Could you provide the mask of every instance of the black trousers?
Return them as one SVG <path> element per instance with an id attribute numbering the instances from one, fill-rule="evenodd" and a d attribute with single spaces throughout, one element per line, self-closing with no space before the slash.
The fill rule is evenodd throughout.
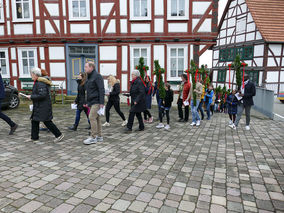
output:
<path id="1" fill-rule="evenodd" d="M 120 102 L 118 101 L 114 101 L 110 100 L 107 102 L 106 109 L 106 122 L 110 123 L 109 122 L 110 114 L 110 110 L 112 107 L 113 105 L 116 111 L 120 116 L 123 120 L 124 121 L 126 120 L 124 114 L 121 112 L 120 107 Z"/>
<path id="2" fill-rule="evenodd" d="M 134 117 L 136 116 L 138 120 L 139 124 L 139 129 L 142 130 L 144 129 L 144 125 L 142 117 L 141 112 L 130 112 L 128 120 L 127 127 L 128 129 L 132 130 L 133 125 L 134 121 Z"/>
<path id="3" fill-rule="evenodd" d="M 164 122 L 163 121 L 163 117 L 165 111 L 166 114 L 167 122 L 168 125 L 170 122 L 169 110 L 170 109 L 166 110 L 163 108 L 161 108 L 160 112 L 159 110 L 159 115 L 160 123 Z"/>
<path id="4" fill-rule="evenodd" d="M 15 124 L 8 116 L 3 113 L 2 114 L 1 105 L 1 98 L 0 100 L 0 118 L 4 120 L 10 127 L 14 127 L 15 125 Z"/>
<path id="5" fill-rule="evenodd" d="M 32 126 L 31 133 L 31 139 L 34 140 L 38 140 L 39 138 L 39 123 L 41 122 L 32 120 L 31 122 Z M 45 121 L 42 123 L 44 123 L 46 127 L 51 131 L 49 132 L 52 132 L 56 138 L 60 136 L 62 133 L 60 131 L 52 121 Z"/>
<path id="6" fill-rule="evenodd" d="M 147 116 L 149 118 L 153 117 L 152 116 L 149 110 L 147 109 L 143 112 L 144 116 L 144 120 L 147 120 Z"/>
<path id="7" fill-rule="evenodd" d="M 179 118 L 181 119 L 185 119 L 183 120 L 188 121 L 189 115 L 189 106 L 185 106 L 184 113 L 184 117 L 183 115 L 183 111 L 182 107 L 183 105 L 183 101 L 184 100 L 180 99 L 178 101 L 178 108 Z"/>

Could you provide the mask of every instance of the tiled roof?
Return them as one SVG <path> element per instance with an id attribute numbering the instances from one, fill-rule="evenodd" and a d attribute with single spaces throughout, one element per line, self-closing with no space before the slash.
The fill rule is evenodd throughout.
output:
<path id="1" fill-rule="evenodd" d="M 266 42 L 284 42 L 284 0 L 246 0 L 246 2 L 257 27 Z"/>

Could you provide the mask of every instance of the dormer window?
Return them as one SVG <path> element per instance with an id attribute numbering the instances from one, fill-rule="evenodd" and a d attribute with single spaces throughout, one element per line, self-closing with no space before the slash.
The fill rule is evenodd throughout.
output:
<path id="1" fill-rule="evenodd" d="M 17 21 L 22 22 L 26 22 L 33 21 L 32 6 L 32 0 L 12 0 L 13 4 L 12 3 L 13 9 L 13 20 L 17 22 Z"/>
<path id="2" fill-rule="evenodd" d="M 171 20 L 184 20 L 188 19 L 189 15 L 188 13 L 189 9 L 189 5 L 188 0 L 168 0 L 168 19 Z"/>
<path id="3" fill-rule="evenodd" d="M 69 0 L 69 20 L 89 20 L 90 18 L 89 0 Z"/>
<path id="4" fill-rule="evenodd" d="M 151 1 L 149 0 L 130 0 L 130 16 L 131 20 L 150 20 L 151 18 Z"/>

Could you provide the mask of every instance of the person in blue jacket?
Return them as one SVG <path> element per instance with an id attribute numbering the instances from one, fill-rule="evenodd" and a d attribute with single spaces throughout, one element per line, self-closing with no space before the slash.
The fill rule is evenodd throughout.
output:
<path id="1" fill-rule="evenodd" d="M 214 95 L 213 87 L 211 84 L 206 91 L 204 98 L 204 101 L 206 106 L 207 116 L 207 120 L 210 120 L 211 115 L 210 114 L 210 106 L 212 102 L 213 95 Z"/>
<path id="2" fill-rule="evenodd" d="M 235 98 L 236 90 L 233 90 L 231 94 L 230 93 L 226 100 L 227 106 L 229 117 L 230 118 L 229 125 L 233 124 L 234 123 L 236 119 L 237 109 L 238 101 L 236 97 Z"/>
<path id="3" fill-rule="evenodd" d="M 9 135 L 12 135 L 15 131 L 17 129 L 18 125 L 11 120 L 8 116 L 3 113 L 2 114 L 1 107 L 2 99 L 6 98 L 5 97 L 5 89 L 1 74 L 1 72 L 0 73 L 0 118 L 4 120 L 10 127 L 10 130 Z M 1 67 L 0 70 L 1 71 Z"/>

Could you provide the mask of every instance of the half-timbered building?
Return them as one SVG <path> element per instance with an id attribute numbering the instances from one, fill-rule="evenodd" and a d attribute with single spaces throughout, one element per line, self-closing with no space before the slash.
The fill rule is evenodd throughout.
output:
<path id="1" fill-rule="evenodd" d="M 0 58 L 3 77 L 8 80 L 20 90 L 31 84 L 29 73 L 31 67 L 38 66 L 47 70 L 53 80 L 54 84 L 63 85 L 64 91 L 68 94 L 76 94 L 76 84 L 74 80 L 83 69 L 85 61 L 94 61 L 99 72 L 105 77 L 111 74 L 121 80 L 122 91 L 129 91 L 130 72 L 134 70 L 140 56 L 144 57 L 146 65 L 150 68 L 148 74 L 153 77 L 153 61 L 157 59 L 166 70 L 165 79 L 173 83 L 180 80 L 179 76 L 189 65 L 188 60 L 193 59 L 197 62 L 204 52 L 211 46 L 216 43 L 218 8 L 218 0 L 0 0 Z"/>
<path id="2" fill-rule="evenodd" d="M 284 0 L 229 0 L 219 25 L 218 30 L 217 44 L 213 48 L 213 81 L 216 86 L 226 84 L 228 89 L 229 75 L 228 64 L 232 63 L 236 55 L 240 55 L 242 61 L 249 65 L 245 69 L 249 76 L 257 85 L 265 87 L 277 93 L 284 90 L 284 4 Z M 236 83 L 235 72 L 232 70 L 230 78 L 231 82 Z"/>

